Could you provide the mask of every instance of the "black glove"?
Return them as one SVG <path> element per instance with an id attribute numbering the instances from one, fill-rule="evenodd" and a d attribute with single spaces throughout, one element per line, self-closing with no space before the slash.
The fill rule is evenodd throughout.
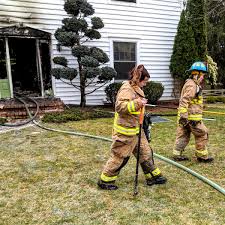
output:
<path id="1" fill-rule="evenodd" d="M 149 143 L 151 139 L 151 138 L 149 126 L 150 125 L 152 124 L 151 118 L 151 114 L 150 113 L 146 113 L 144 116 L 143 125 L 143 129 L 146 137 L 148 141 Z"/>
<path id="2" fill-rule="evenodd" d="M 183 117 L 180 118 L 178 124 L 179 122 L 179 125 L 185 126 L 189 123 L 188 119 L 187 119 Z"/>
<path id="3" fill-rule="evenodd" d="M 189 121 L 189 122 L 192 127 L 196 127 L 197 125 L 200 121 Z"/>

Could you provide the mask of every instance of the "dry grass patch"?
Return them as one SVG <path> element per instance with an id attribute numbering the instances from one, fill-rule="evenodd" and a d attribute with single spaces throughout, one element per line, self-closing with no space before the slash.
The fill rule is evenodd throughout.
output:
<path id="1" fill-rule="evenodd" d="M 108 158 L 110 143 L 98 140 L 91 139 L 56 133 L 30 127 L 20 131 L 1 134 L 0 165 L 1 177 L 0 190 L 0 212 L 1 224 L 13 225 L 18 224 L 58 225 L 77 224 L 106 224 L 110 225 L 157 224 L 200 224 L 225 224 L 224 202 L 225 196 L 188 174 L 170 165 L 156 159 L 157 163 L 168 180 L 167 185 L 148 187 L 144 183 L 144 176 L 140 174 L 139 195 L 134 199 L 133 194 L 133 184 L 135 169 L 135 161 L 133 157 L 121 173 L 118 180 L 119 190 L 112 192 L 102 191 L 96 188 L 96 182 L 100 174 L 103 165 Z M 215 163 L 207 165 L 199 164 L 193 159 L 183 164 L 209 178 L 225 188 L 225 163 L 224 140 L 225 120 L 223 116 L 214 116 L 217 121 L 204 121 L 210 130 L 210 139 L 209 150 L 215 158 Z M 175 122 L 155 124 L 152 129 L 152 145 L 155 152 L 167 157 L 171 157 L 173 145 L 175 137 L 176 117 L 170 118 Z M 48 123 L 51 127 L 89 133 L 95 135 L 110 137 L 113 119 L 100 119 L 66 123 L 58 125 Z M 193 139 L 187 149 L 187 155 L 191 157 L 194 155 L 194 144 Z M 225 108 L 216 109 L 210 108 L 210 110 L 225 112 Z"/>

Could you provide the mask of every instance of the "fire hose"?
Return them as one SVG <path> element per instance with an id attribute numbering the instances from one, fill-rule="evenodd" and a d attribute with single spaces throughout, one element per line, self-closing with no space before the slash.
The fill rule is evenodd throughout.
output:
<path id="1" fill-rule="evenodd" d="M 154 153 L 154 156 L 159 159 L 172 165 L 176 166 L 177 168 L 181 169 L 195 177 L 205 183 L 212 187 L 216 190 L 224 195 L 225 195 L 225 189 L 214 182 L 196 172 L 176 162 L 158 154 Z M 45 130 L 50 131 L 66 134 L 67 134 L 84 137 L 88 138 L 92 138 L 98 140 L 106 141 L 108 142 L 112 142 L 112 140 L 108 138 L 99 136 L 91 135 L 83 133 L 71 131 L 67 131 L 50 128 L 44 126 L 37 122 L 33 117 L 30 112 L 28 107 L 26 107 L 27 112 L 30 118 L 32 118 L 32 122 L 38 127 Z M 31 100 L 36 104 L 37 108 L 35 115 L 38 114 L 39 106 L 36 100 L 29 98 Z M 26 105 L 26 102 L 23 100 L 19 98 L 18 100 L 22 102 Z M 151 105 L 147 104 L 147 106 L 157 106 L 155 105 Z"/>

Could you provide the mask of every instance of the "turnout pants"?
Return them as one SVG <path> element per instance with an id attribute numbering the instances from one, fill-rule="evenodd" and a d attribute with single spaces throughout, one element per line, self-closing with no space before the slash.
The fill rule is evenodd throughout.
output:
<path id="1" fill-rule="evenodd" d="M 184 126 L 178 126 L 177 129 L 175 145 L 173 152 L 173 154 L 178 156 L 181 155 L 185 148 L 188 144 L 190 140 L 190 138 L 191 132 L 194 136 L 195 140 L 195 149 L 196 147 L 195 153 L 196 157 L 207 158 L 208 156 L 208 152 L 206 146 L 208 142 L 208 130 L 201 120 L 194 126 L 189 123 L 188 125 Z"/>
<path id="2" fill-rule="evenodd" d="M 108 182 L 115 181 L 121 169 L 125 166 L 129 159 L 129 158 L 133 153 L 136 158 L 137 154 L 138 135 L 132 136 L 128 136 L 121 134 L 117 133 L 113 135 L 113 142 L 111 146 L 111 154 L 109 159 L 105 165 L 103 171 L 102 170 L 101 180 Z M 159 169 L 155 167 L 153 159 L 153 153 L 146 138 L 144 134 L 144 133 L 143 129 L 142 132 L 140 150 L 140 158 L 139 158 L 141 166 L 146 177 L 147 180 L 147 178 L 152 176 L 156 176 L 160 174 L 160 170 Z"/>

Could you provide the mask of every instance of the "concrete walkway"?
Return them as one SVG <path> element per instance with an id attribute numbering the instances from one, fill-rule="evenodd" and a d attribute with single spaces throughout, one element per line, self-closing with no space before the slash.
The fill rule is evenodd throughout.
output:
<path id="1" fill-rule="evenodd" d="M 16 127 L 12 127 L 0 126 L 0 134 L 3 133 L 10 132 L 11 131 L 23 129 L 28 127 L 35 126 L 32 122 L 31 123 L 24 125 Z"/>

